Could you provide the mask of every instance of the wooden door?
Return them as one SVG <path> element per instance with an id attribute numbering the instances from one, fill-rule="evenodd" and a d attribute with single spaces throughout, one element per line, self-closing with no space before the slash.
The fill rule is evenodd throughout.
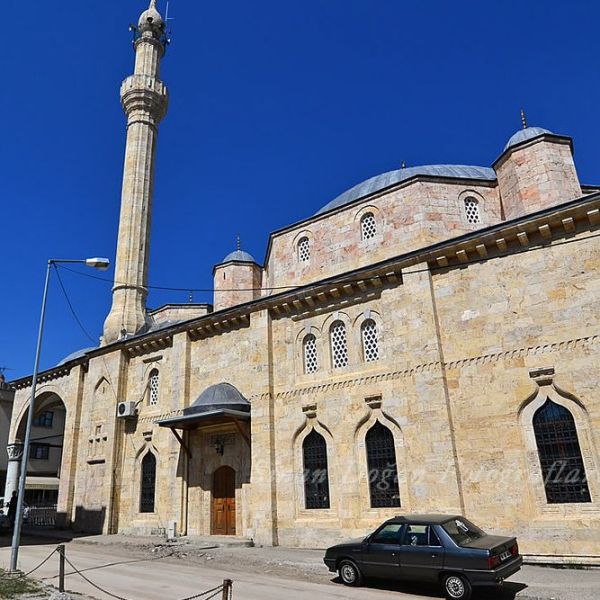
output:
<path id="1" fill-rule="evenodd" d="M 216 470 L 213 475 L 213 493 L 212 520 L 211 535 L 235 535 L 236 531 L 235 482 L 235 472 L 231 467 L 224 466 Z"/>

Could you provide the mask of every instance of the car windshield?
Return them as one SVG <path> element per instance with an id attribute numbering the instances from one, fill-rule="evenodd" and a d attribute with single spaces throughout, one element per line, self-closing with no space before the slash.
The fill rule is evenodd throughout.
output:
<path id="1" fill-rule="evenodd" d="M 486 533 L 466 519 L 454 519 L 442 525 L 443 528 L 457 545 L 465 545 L 486 535 Z"/>

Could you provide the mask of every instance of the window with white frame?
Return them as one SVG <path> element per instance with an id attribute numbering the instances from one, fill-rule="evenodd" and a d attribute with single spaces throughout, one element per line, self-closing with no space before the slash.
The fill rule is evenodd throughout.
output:
<path id="1" fill-rule="evenodd" d="M 348 365 L 348 354 L 347 339 L 346 326 L 341 320 L 337 320 L 332 325 L 330 329 L 331 351 L 333 368 L 341 368 Z"/>
<path id="2" fill-rule="evenodd" d="M 481 223 L 480 211 L 479 206 L 479 202 L 476 198 L 472 197 L 468 197 L 464 199 L 464 207 L 466 219 L 468 223 L 473 224 Z"/>
<path id="3" fill-rule="evenodd" d="M 159 396 L 159 373 L 157 369 L 153 369 L 150 374 L 149 379 L 149 404 L 153 406 L 158 404 Z"/>
<path id="4" fill-rule="evenodd" d="M 318 359 L 316 339 L 315 334 L 309 334 L 304 337 L 303 344 L 304 373 L 308 374 L 316 372 L 318 369 Z"/>
<path id="5" fill-rule="evenodd" d="M 361 219 L 361 232 L 363 240 L 368 240 L 376 237 L 377 233 L 377 227 L 374 215 L 369 212 L 364 215 Z"/>
<path id="6" fill-rule="evenodd" d="M 361 326 L 361 332 L 363 351 L 363 355 L 365 362 L 377 361 L 379 358 L 378 331 L 376 322 L 372 319 L 366 319 Z"/>
<path id="7" fill-rule="evenodd" d="M 298 260 L 301 262 L 308 262 L 310 259 L 310 242 L 308 237 L 304 237 L 299 240 L 298 245 Z"/>

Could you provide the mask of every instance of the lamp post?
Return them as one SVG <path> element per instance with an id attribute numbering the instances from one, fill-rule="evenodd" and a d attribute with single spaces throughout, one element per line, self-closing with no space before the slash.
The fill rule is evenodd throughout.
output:
<path id="1" fill-rule="evenodd" d="M 96 257 L 85 259 L 52 259 L 48 260 L 42 303 L 32 381 L 31 395 L 29 404 L 19 482 L 16 513 L 12 543 L 10 568 L 13 572 L 17 570 L 17 564 L 23 514 L 24 497 L 32 422 L 33 420 L 34 406 L 42 342 L 47 298 L 51 268 L 59 263 L 78 263 L 101 270 L 109 269 L 110 263 L 109 259 Z"/>

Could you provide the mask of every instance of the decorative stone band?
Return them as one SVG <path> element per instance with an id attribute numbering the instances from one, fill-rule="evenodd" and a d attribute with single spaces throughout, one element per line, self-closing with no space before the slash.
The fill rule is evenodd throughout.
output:
<path id="1" fill-rule="evenodd" d="M 121 96 L 121 102 L 125 113 L 129 116 L 133 115 L 137 112 L 149 113 L 158 123 L 164 117 L 167 111 L 169 95 L 166 85 L 161 81 L 153 77 L 146 75 L 132 75 L 123 81 L 120 92 Z"/>
<path id="2" fill-rule="evenodd" d="M 24 444 L 17 442 L 18 443 L 9 444 L 7 447 L 8 461 L 20 461 L 23 455 L 24 448 Z"/>

